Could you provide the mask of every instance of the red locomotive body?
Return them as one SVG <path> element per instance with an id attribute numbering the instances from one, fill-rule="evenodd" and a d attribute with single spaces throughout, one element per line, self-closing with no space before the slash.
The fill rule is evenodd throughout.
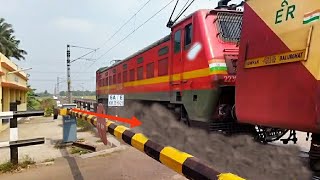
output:
<path id="1" fill-rule="evenodd" d="M 110 67 L 101 68 L 97 72 L 97 99 L 101 102 L 107 104 L 108 94 L 124 94 L 126 100 L 152 101 L 164 103 L 174 110 L 181 119 L 186 123 L 192 126 L 200 126 L 208 129 L 209 123 L 224 119 L 227 123 L 233 121 L 231 116 L 234 105 L 234 87 L 236 76 L 236 65 L 238 50 L 237 43 L 240 37 L 242 17 L 242 12 L 216 9 L 217 10 L 199 10 L 190 15 L 174 25 L 171 29 L 171 33 L 167 36 L 123 60 L 117 62 Z"/>

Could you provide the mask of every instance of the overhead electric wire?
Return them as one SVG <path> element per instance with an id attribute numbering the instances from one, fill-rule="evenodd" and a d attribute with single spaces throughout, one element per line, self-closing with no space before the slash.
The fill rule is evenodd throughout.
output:
<path id="1" fill-rule="evenodd" d="M 180 17 L 190 6 L 195 0 L 192 1 L 192 2 L 189 3 L 189 5 L 183 10 L 183 7 L 177 16 L 176 19 L 173 22 L 176 22 Z M 190 1 L 188 0 L 184 6 L 185 7 L 189 1 Z M 183 10 L 183 11 L 182 10 Z M 182 12 L 181 11 L 182 11 Z"/>
<path id="2" fill-rule="evenodd" d="M 186 6 L 187 4 L 190 0 L 187 0 L 187 1 L 184 6 L 183 6 L 181 10 L 178 14 L 178 15 L 181 14 L 181 13 Z"/>
<path id="3" fill-rule="evenodd" d="M 100 47 L 96 49 L 98 50 L 102 47 L 110 40 L 119 32 L 120 32 L 120 30 L 134 18 L 151 0 L 148 0 L 133 16 L 131 16 L 131 18 L 126 21 L 114 34 L 105 41 L 104 41 Z"/>
<path id="4" fill-rule="evenodd" d="M 97 49 L 95 49 L 91 51 L 75 59 L 70 61 L 71 63 L 77 60 L 81 59 L 86 56 L 92 53 L 92 52 L 96 52 Z"/>
<path id="5" fill-rule="evenodd" d="M 87 48 L 78 46 L 70 45 L 70 47 L 76 47 L 86 49 L 88 49 L 93 50 L 79 57 L 74 59 L 75 60 L 71 60 L 71 62 L 73 62 L 77 60 L 81 59 L 86 56 L 93 52 L 97 52 L 95 51 L 99 50 L 109 41 L 118 33 L 119 33 L 121 29 L 133 19 L 151 0 L 148 0 L 135 14 L 131 16 L 131 18 L 126 21 L 114 34 L 105 41 L 103 42 L 101 46 L 95 49 Z M 93 60 L 94 62 L 94 59 L 90 58 L 92 62 Z"/>
<path id="6" fill-rule="evenodd" d="M 170 4 L 175 0 L 172 0 L 168 3 L 157 12 L 154 14 L 148 19 L 138 27 L 135 29 L 130 33 L 122 39 L 116 44 L 110 48 L 103 54 L 94 61 L 88 68 L 89 69 L 93 64 L 104 56 L 114 48 L 117 46 L 131 35 L 137 30 L 140 29 L 140 28 L 154 17 L 163 10 Z"/>
<path id="7" fill-rule="evenodd" d="M 91 50 L 95 50 L 96 49 L 84 47 L 72 45 L 70 45 L 70 47 L 74 47 L 78 48 Z"/>

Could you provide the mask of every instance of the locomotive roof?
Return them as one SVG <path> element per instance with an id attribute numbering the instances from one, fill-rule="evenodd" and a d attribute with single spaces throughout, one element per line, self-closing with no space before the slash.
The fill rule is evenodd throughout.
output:
<path id="1" fill-rule="evenodd" d="M 134 57 L 139 55 L 140 54 L 145 52 L 165 42 L 170 40 L 170 34 L 158 40 L 146 47 L 138 51 L 122 60 L 113 64 L 113 65 L 100 68 L 96 71 L 102 72 L 109 69 Z M 196 13 L 200 11 L 205 11 L 209 13 L 226 12 L 230 12 L 230 10 L 222 9 L 201 9 L 192 13 L 178 21 L 173 25 L 171 29 L 178 25 L 182 22 L 194 15 Z M 232 11 L 231 9 L 231 12 L 236 12 L 238 11 Z M 237 12 L 239 13 L 241 13 L 241 12 Z"/>
<path id="2" fill-rule="evenodd" d="M 115 66 L 136 56 L 149 50 L 150 49 L 170 40 L 170 35 L 168 35 L 156 41 L 150 45 L 140 50 L 133 54 L 118 62 L 113 64 L 113 65 L 105 67 L 100 68 L 96 71 L 102 72 Z"/>

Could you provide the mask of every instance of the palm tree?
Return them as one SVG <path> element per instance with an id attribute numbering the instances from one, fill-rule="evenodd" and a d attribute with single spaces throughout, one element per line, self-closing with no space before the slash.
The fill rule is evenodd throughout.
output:
<path id="1" fill-rule="evenodd" d="M 24 55 L 27 55 L 27 52 L 21 49 L 19 49 L 20 40 L 16 40 L 16 37 L 13 35 L 14 31 L 11 24 L 6 23 L 4 18 L 0 18 L 0 52 L 9 58 L 12 57 L 18 60 L 25 59 Z"/>

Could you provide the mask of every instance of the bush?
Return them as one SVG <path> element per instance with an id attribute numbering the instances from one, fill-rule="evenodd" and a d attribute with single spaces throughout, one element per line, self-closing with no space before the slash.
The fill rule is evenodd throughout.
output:
<path id="1" fill-rule="evenodd" d="M 50 117 L 53 113 L 53 108 L 55 107 L 56 103 L 54 99 L 48 98 L 47 99 L 43 99 L 40 103 L 41 105 L 41 109 L 45 110 L 44 111 L 44 116 L 46 117 Z"/>

